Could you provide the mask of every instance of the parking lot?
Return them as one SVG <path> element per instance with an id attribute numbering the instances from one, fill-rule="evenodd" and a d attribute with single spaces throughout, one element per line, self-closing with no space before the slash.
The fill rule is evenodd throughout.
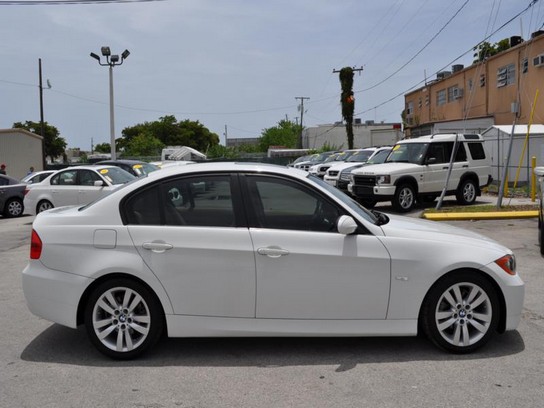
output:
<path id="1" fill-rule="evenodd" d="M 518 271 L 526 283 L 526 298 L 522 321 L 517 331 L 497 337 L 481 350 L 471 355 L 454 355 L 441 352 L 423 338 L 366 338 L 164 339 L 154 350 L 138 360 L 125 362 L 113 361 L 99 354 L 89 342 L 84 330 L 72 330 L 35 317 L 27 310 L 21 287 L 20 274 L 28 259 L 32 217 L 26 216 L 15 219 L 0 218 L 0 260 L 2 275 L 0 282 L 0 367 L 0 407 L 339 407 L 540 407 L 544 398 L 544 303 L 544 262 L 537 245 L 537 220 L 456 221 L 452 224 L 476 231 L 495 239 L 512 249 L 517 256 Z"/>

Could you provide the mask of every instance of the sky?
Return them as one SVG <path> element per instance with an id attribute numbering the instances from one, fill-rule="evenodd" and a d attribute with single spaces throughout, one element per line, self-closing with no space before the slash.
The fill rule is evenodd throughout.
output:
<path id="1" fill-rule="evenodd" d="M 0 129 L 11 128 L 14 122 L 40 121 L 39 77 L 38 60 L 42 62 L 44 120 L 57 128 L 69 147 L 90 151 L 92 145 L 110 142 L 109 87 L 108 67 L 100 66 L 90 53 L 100 54 L 101 46 L 110 46 L 113 55 L 129 49 L 129 57 L 113 70 L 115 122 L 115 137 L 121 137 L 124 128 L 172 114 L 178 120 L 197 120 L 225 141 L 225 128 L 229 138 L 259 137 L 264 129 L 276 126 L 283 118 L 300 122 L 299 96 L 304 98 L 303 126 L 308 127 L 341 121 L 339 77 L 334 71 L 347 66 L 363 69 L 354 76 L 355 116 L 363 121 L 400 122 L 405 93 L 421 87 L 439 71 L 450 70 L 453 64 L 471 65 L 473 58 L 473 47 L 485 39 L 492 43 L 518 34 L 527 39 L 544 24 L 544 0 L 248 0 L 93 1 L 89 4 L 54 5 L 55 1 L 0 1 L 0 108 Z"/>

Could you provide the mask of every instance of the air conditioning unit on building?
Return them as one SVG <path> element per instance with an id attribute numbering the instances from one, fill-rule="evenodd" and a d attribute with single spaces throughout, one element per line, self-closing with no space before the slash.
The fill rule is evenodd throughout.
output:
<path id="1" fill-rule="evenodd" d="M 544 54 L 540 54 L 533 58 L 533 65 L 536 66 L 544 66 Z"/>
<path id="2" fill-rule="evenodd" d="M 456 99 L 461 99 L 463 97 L 463 93 L 464 93 L 462 88 L 454 88 L 453 91 L 453 98 Z"/>

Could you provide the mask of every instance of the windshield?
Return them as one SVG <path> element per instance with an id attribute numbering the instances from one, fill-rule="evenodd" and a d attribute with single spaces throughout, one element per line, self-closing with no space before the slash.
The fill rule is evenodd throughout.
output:
<path id="1" fill-rule="evenodd" d="M 366 151 L 357 152 L 357 153 L 348 158 L 347 162 L 366 162 L 368 159 L 373 153 L 373 151 L 366 150 Z"/>
<path id="2" fill-rule="evenodd" d="M 104 178 L 108 180 L 111 184 L 116 185 L 124 184 L 136 178 L 135 176 L 120 168 L 112 166 L 112 167 L 103 168 L 97 170 Z"/>
<path id="3" fill-rule="evenodd" d="M 316 176 L 310 174 L 306 177 L 312 181 L 335 196 L 339 200 L 346 204 L 349 208 L 355 212 L 361 217 L 374 224 L 378 223 L 378 218 L 371 212 L 365 208 L 346 194 L 340 190 L 328 184 L 328 183 Z"/>
<path id="4" fill-rule="evenodd" d="M 391 150 L 387 149 L 389 150 L 384 150 L 380 151 L 374 155 L 371 159 L 367 161 L 367 164 L 379 164 L 384 163 L 388 156 L 391 151 Z"/>
<path id="5" fill-rule="evenodd" d="M 150 173 L 159 169 L 159 167 L 155 165 L 148 163 L 140 163 L 132 166 L 133 170 L 140 176 L 146 175 Z"/>
<path id="6" fill-rule="evenodd" d="M 392 162 L 400 162 L 417 164 L 421 164 L 423 158 L 428 145 L 428 143 L 402 143 L 394 146 L 391 152 L 386 161 L 387 163 Z"/>

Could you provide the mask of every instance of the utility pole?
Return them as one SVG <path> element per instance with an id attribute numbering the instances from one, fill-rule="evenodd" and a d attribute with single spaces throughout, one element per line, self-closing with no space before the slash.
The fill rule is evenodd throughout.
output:
<path id="1" fill-rule="evenodd" d="M 302 149 L 302 141 L 303 123 L 304 103 L 305 98 L 307 100 L 311 99 L 308 97 L 295 97 L 295 99 L 299 100 L 299 98 L 301 102 L 299 106 L 301 114 L 301 122 L 300 120 L 301 131 L 298 139 L 297 148 Z"/>
<path id="2" fill-rule="evenodd" d="M 224 138 L 225 136 L 225 147 L 228 147 L 228 140 L 227 125 L 225 125 Z"/>
<path id="3" fill-rule="evenodd" d="M 39 85 L 40 107 L 40 134 L 42 138 L 42 169 L 44 170 L 46 169 L 45 146 L 45 128 L 44 121 L 43 98 L 43 94 L 42 75 L 42 71 L 41 58 L 39 58 Z"/>
<path id="4" fill-rule="evenodd" d="M 345 120 L 348 145 L 348 149 L 353 149 L 354 141 L 353 126 L 354 104 L 355 102 L 353 88 L 353 76 L 355 71 L 360 73 L 363 69 L 363 67 L 357 68 L 345 67 L 340 70 L 333 69 L 333 73 L 339 73 L 339 77 L 342 91 L 340 101 L 341 101 L 342 115 L 343 119 Z"/>

